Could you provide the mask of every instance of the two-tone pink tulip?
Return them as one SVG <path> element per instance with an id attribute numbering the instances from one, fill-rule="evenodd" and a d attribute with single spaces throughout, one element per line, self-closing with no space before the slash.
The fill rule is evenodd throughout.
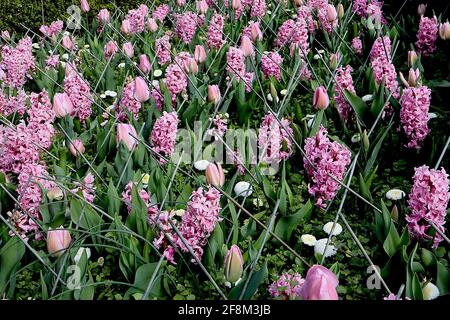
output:
<path id="1" fill-rule="evenodd" d="M 213 102 L 215 104 L 219 103 L 221 96 L 220 90 L 218 86 L 219 85 L 208 85 L 208 100 L 209 102 Z"/>
<path id="2" fill-rule="evenodd" d="M 78 139 L 74 139 L 70 144 L 69 149 L 72 155 L 76 157 L 77 156 L 84 154 L 85 150 L 85 147 L 82 141 Z"/>
<path id="3" fill-rule="evenodd" d="M 326 90 L 323 86 L 321 86 L 317 88 L 316 89 L 313 96 L 313 105 L 316 109 L 321 110 L 323 110 L 327 108 L 329 104 L 329 98 L 328 94 Z"/>
<path id="4" fill-rule="evenodd" d="M 213 164 L 215 163 L 211 163 L 207 166 L 206 173 L 205 171 L 207 183 L 219 188 L 223 186 L 225 182 L 225 176 L 222 168 L 220 164 L 221 163 Z"/>
<path id="5" fill-rule="evenodd" d="M 54 95 L 53 102 L 53 110 L 56 116 L 59 117 L 64 117 L 73 113 L 73 109 L 74 109 L 72 102 L 69 96 L 65 93 L 57 93 Z"/>
<path id="6" fill-rule="evenodd" d="M 117 135 L 116 137 L 117 145 L 119 145 L 121 141 L 127 148 L 130 152 L 134 149 L 137 144 L 137 133 L 134 127 L 130 124 L 123 123 L 119 123 L 118 125 L 117 123 Z"/>
<path id="7" fill-rule="evenodd" d="M 231 283 L 236 283 L 242 276 L 243 272 L 243 268 L 244 262 L 242 254 L 238 246 L 237 245 L 233 245 L 228 251 L 224 261 L 224 275 L 226 280 Z"/>
<path id="8" fill-rule="evenodd" d="M 139 57 L 140 62 L 139 65 L 140 70 L 146 74 L 150 72 L 152 68 L 151 65 L 150 61 L 147 55 L 143 54 Z"/>
<path id="9" fill-rule="evenodd" d="M 196 62 L 201 64 L 202 63 L 206 61 L 206 53 L 205 48 L 201 45 L 196 45 L 195 47 L 194 54 L 194 58 Z"/>
<path id="10" fill-rule="evenodd" d="M 120 31 L 125 34 L 127 34 L 127 35 L 131 33 L 131 25 L 129 20 L 128 19 L 124 19 L 126 20 L 123 20 L 121 26 Z"/>
<path id="11" fill-rule="evenodd" d="M 135 80 L 135 85 L 134 98 L 141 103 L 147 101 L 150 97 L 150 91 L 148 85 L 144 79 L 142 77 L 138 76 Z"/>
<path id="12" fill-rule="evenodd" d="M 104 25 L 108 23 L 109 23 L 110 19 L 110 12 L 106 9 L 101 9 L 99 12 L 99 14 L 97 16 L 99 22 Z"/>
<path id="13" fill-rule="evenodd" d="M 133 46 L 131 42 L 126 42 L 125 44 L 124 42 L 122 49 L 126 56 L 127 56 L 131 59 L 132 58 L 134 54 L 134 50 Z"/>
<path id="14" fill-rule="evenodd" d="M 252 41 L 245 35 L 243 35 L 241 39 L 241 49 L 244 54 L 245 57 L 249 57 L 254 55 L 254 49 Z"/>
<path id="15" fill-rule="evenodd" d="M 50 254 L 56 257 L 59 257 L 70 245 L 72 239 L 68 230 L 61 227 L 53 230 L 50 227 L 47 233 L 47 249 Z"/>
<path id="16" fill-rule="evenodd" d="M 90 11 L 90 7 L 88 1 L 86 0 L 81 0 L 80 4 L 81 10 L 81 11 L 85 13 Z"/>
<path id="17" fill-rule="evenodd" d="M 150 17 L 147 21 L 147 26 L 149 30 L 149 31 L 154 32 L 156 32 L 158 29 L 158 25 L 155 19 L 151 18 Z"/>
<path id="18" fill-rule="evenodd" d="M 300 294 L 303 300 L 339 300 L 336 288 L 339 282 L 335 274 L 327 268 L 320 265 L 313 265 L 308 271 L 304 282 L 300 290 Z"/>

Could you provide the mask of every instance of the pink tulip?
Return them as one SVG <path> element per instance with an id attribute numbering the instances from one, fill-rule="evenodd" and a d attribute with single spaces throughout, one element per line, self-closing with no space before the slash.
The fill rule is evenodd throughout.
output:
<path id="1" fill-rule="evenodd" d="M 343 3 L 339 3 L 337 9 L 337 15 L 340 21 L 343 18 L 344 14 L 344 8 L 342 4 Z"/>
<path id="2" fill-rule="evenodd" d="M 341 55 L 339 52 L 335 54 L 331 54 L 330 57 L 330 66 L 333 68 L 331 69 L 336 69 L 340 60 L 341 60 Z"/>
<path id="3" fill-rule="evenodd" d="M 408 65 L 409 67 L 413 67 L 413 66 L 417 60 L 418 56 L 417 58 L 417 53 L 414 51 L 408 51 Z"/>
<path id="4" fill-rule="evenodd" d="M 124 19 L 126 20 L 123 20 L 121 26 L 120 31 L 125 34 L 130 34 L 131 32 L 131 25 L 129 20 L 128 19 Z"/>
<path id="5" fill-rule="evenodd" d="M 143 54 L 140 57 L 140 62 L 139 67 L 141 71 L 145 73 L 149 73 L 150 72 L 152 68 L 151 69 L 151 64 L 147 55 Z"/>
<path id="6" fill-rule="evenodd" d="M 186 0 L 177 0 L 176 2 L 178 6 L 182 7 L 183 6 L 186 4 Z"/>
<path id="7" fill-rule="evenodd" d="M 79 73 L 78 72 L 75 64 L 71 62 L 67 62 L 65 66 L 65 77 L 70 77 L 75 75 Z"/>
<path id="8" fill-rule="evenodd" d="M 73 106 L 72 102 L 69 97 L 66 93 L 57 93 L 54 95 L 53 102 L 53 110 L 56 116 L 59 117 L 65 117 L 66 115 L 70 115 L 73 111 Z"/>
<path id="9" fill-rule="evenodd" d="M 8 30 L 4 30 L 1 32 L 1 36 L 4 40 L 9 41 L 10 39 L 10 34 Z"/>
<path id="10" fill-rule="evenodd" d="M 251 36 L 253 41 L 260 40 L 260 42 L 263 38 L 263 35 L 261 29 L 260 31 L 259 23 L 253 23 L 251 27 Z"/>
<path id="11" fill-rule="evenodd" d="M 208 85 L 208 100 L 209 102 L 213 102 L 215 104 L 219 103 L 219 102 L 221 98 L 221 94 L 218 86 L 216 85 Z"/>
<path id="12" fill-rule="evenodd" d="M 126 55 L 130 58 L 132 58 L 134 54 L 134 49 L 132 44 L 130 43 L 132 42 L 127 42 L 123 44 L 123 48 L 122 49 L 125 54 Z"/>
<path id="13" fill-rule="evenodd" d="M 245 35 L 241 37 L 241 49 L 243 52 L 245 57 L 249 57 L 254 55 L 254 48 L 252 43 L 250 39 Z"/>
<path id="14" fill-rule="evenodd" d="M 217 165 L 211 163 L 207 166 L 206 173 L 206 179 L 208 183 L 216 187 L 222 187 L 225 181 L 225 178 L 223 170 L 219 162 Z"/>
<path id="15" fill-rule="evenodd" d="M 150 96 L 150 91 L 148 86 L 146 82 L 142 77 L 138 76 L 135 80 L 135 87 L 134 96 L 136 100 L 142 103 L 148 100 Z"/>
<path id="16" fill-rule="evenodd" d="M 196 45 L 195 48 L 194 54 L 194 58 L 196 62 L 201 64 L 202 63 L 206 61 L 206 53 L 204 47 L 200 45 Z"/>
<path id="17" fill-rule="evenodd" d="M 233 10 L 240 10 L 242 6 L 242 4 L 241 0 L 232 0 L 231 6 Z"/>
<path id="18" fill-rule="evenodd" d="M 137 144 L 137 140 L 134 138 L 137 138 L 137 134 L 135 128 L 130 124 L 123 123 L 119 123 L 118 125 L 117 123 L 117 135 L 116 139 L 118 147 L 121 141 L 122 142 L 123 142 L 130 152 L 132 151 Z"/>
<path id="19" fill-rule="evenodd" d="M 90 11 L 90 7 L 88 1 L 86 0 L 81 0 L 80 7 L 81 5 L 81 11 L 84 12 L 88 12 Z"/>
<path id="20" fill-rule="evenodd" d="M 323 110 L 327 108 L 329 104 L 329 98 L 328 94 L 326 90 L 323 86 L 319 86 L 321 87 L 316 88 L 313 98 L 313 106 L 318 109 L 321 110 Z"/>
<path id="21" fill-rule="evenodd" d="M 68 50 L 73 50 L 74 48 L 74 43 L 70 37 L 71 36 L 65 35 L 64 35 L 62 39 L 62 44 L 63 48 L 67 49 Z"/>
<path id="22" fill-rule="evenodd" d="M 118 51 L 118 47 L 116 42 L 112 40 L 110 40 L 105 46 L 104 50 L 105 56 L 105 57 L 109 59 L 109 58 L 114 56 L 117 52 Z"/>
<path id="23" fill-rule="evenodd" d="M 332 22 L 336 20 L 338 16 L 337 13 L 335 6 L 331 4 L 328 4 L 327 9 L 327 13 L 328 21 Z"/>
<path id="24" fill-rule="evenodd" d="M 64 251 L 66 249 L 70 246 L 71 241 L 71 237 L 69 231 L 60 227 L 54 230 L 50 228 L 47 234 L 47 248 L 49 253 L 54 256 L 59 257 Z"/>
<path id="25" fill-rule="evenodd" d="M 197 1 L 196 4 L 197 11 L 201 14 L 206 14 L 208 9 L 208 5 L 206 1 L 204 0 L 199 0 L 201 1 Z"/>
<path id="26" fill-rule="evenodd" d="M 409 71 L 408 80 L 408 82 L 411 87 L 415 87 L 420 76 L 420 72 L 418 68 L 415 70 L 413 70 L 412 67 Z"/>
<path id="27" fill-rule="evenodd" d="M 82 141 L 78 139 L 76 139 L 71 142 L 69 149 L 72 155 L 76 157 L 77 156 L 85 153 L 85 149 L 84 145 Z"/>
<path id="28" fill-rule="evenodd" d="M 335 274 L 328 269 L 320 265 L 313 265 L 308 271 L 306 276 L 305 281 L 300 290 L 300 294 L 303 300 L 339 300 L 336 290 L 339 282 Z"/>
<path id="29" fill-rule="evenodd" d="M 150 17 L 147 21 L 147 26 L 149 30 L 149 31 L 154 32 L 158 30 L 158 25 L 155 19 L 151 18 Z"/>
<path id="30" fill-rule="evenodd" d="M 419 16 L 423 16 L 425 13 L 427 5 L 425 4 L 419 4 L 418 9 L 417 7 L 417 12 Z"/>
<path id="31" fill-rule="evenodd" d="M 439 29 L 439 34 L 442 40 L 449 40 L 450 38 L 450 24 L 447 20 L 447 22 L 443 23 L 440 24 Z"/>
<path id="32" fill-rule="evenodd" d="M 191 58 L 190 60 L 189 58 L 188 69 L 188 70 L 194 74 L 195 76 L 198 72 L 198 65 L 196 61 L 194 60 L 196 59 Z"/>
<path id="33" fill-rule="evenodd" d="M 101 9 L 99 12 L 98 16 L 98 20 L 103 24 L 105 24 L 109 23 L 110 19 L 110 14 L 108 10 L 106 9 Z"/>
<path id="34" fill-rule="evenodd" d="M 232 245 L 225 258 L 224 263 L 224 273 L 225 279 L 231 283 L 235 283 L 242 277 L 244 260 L 240 248 L 236 245 Z"/>

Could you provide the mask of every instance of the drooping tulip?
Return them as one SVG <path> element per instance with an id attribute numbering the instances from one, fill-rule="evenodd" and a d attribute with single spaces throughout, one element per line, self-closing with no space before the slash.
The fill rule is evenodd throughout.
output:
<path id="1" fill-rule="evenodd" d="M 81 8 L 81 11 L 86 13 L 90 11 L 90 7 L 88 1 L 86 0 L 81 0 L 80 4 Z"/>
<path id="2" fill-rule="evenodd" d="M 123 44 L 123 48 L 122 48 L 124 53 L 130 58 L 132 58 L 134 54 L 134 49 L 132 44 L 130 43 L 132 42 L 127 42 Z"/>
<path id="3" fill-rule="evenodd" d="M 313 106 L 318 109 L 321 110 L 323 110 L 327 108 L 329 104 L 329 98 L 328 94 L 326 90 L 323 86 L 319 86 L 321 87 L 316 88 L 313 98 Z"/>
<path id="4" fill-rule="evenodd" d="M 216 85 L 208 85 L 208 101 L 213 103 L 216 104 L 220 101 L 221 97 L 221 95 L 219 87 Z"/>
<path id="5" fill-rule="evenodd" d="M 130 152 L 133 150 L 137 143 L 137 134 L 135 128 L 130 124 L 123 123 L 119 123 L 118 125 L 117 123 L 117 135 L 116 139 L 117 141 L 117 145 L 119 145 L 121 141 L 126 146 Z"/>
<path id="6" fill-rule="evenodd" d="M 158 30 L 158 25 L 154 18 L 149 18 L 147 21 L 147 26 L 149 30 L 149 31 L 154 32 Z"/>
<path id="7" fill-rule="evenodd" d="M 201 45 L 196 45 L 195 48 L 194 54 L 194 58 L 196 62 L 201 64 L 202 63 L 206 61 L 206 53 L 204 47 Z"/>
<path id="8" fill-rule="evenodd" d="M 224 271 L 225 279 L 231 283 L 235 283 L 242 277 L 243 271 L 243 266 L 244 262 L 242 254 L 238 246 L 236 245 L 232 245 L 225 258 L 224 263 Z"/>
<path id="9" fill-rule="evenodd" d="M 47 234 L 47 248 L 49 253 L 54 256 L 58 257 L 69 247 L 71 242 L 71 238 L 70 234 L 68 230 L 61 227 L 54 230 L 50 228 Z"/>
<path id="10" fill-rule="evenodd" d="M 142 77 L 138 76 L 135 80 L 135 87 L 134 96 L 136 100 L 142 103 L 148 100 L 150 96 L 150 91 L 148 86 L 146 82 Z"/>
<path id="11" fill-rule="evenodd" d="M 305 281 L 300 290 L 301 296 L 303 300 L 339 300 L 338 295 L 336 291 L 336 287 L 338 286 L 338 280 L 335 274 L 325 267 L 318 265 L 313 265 L 308 271 L 306 276 Z"/>
<path id="12" fill-rule="evenodd" d="M 145 73 L 149 73 L 150 72 L 152 68 L 151 69 L 151 64 L 147 55 L 143 54 L 140 57 L 140 61 L 139 66 L 140 70 Z"/>
<path id="13" fill-rule="evenodd" d="M 56 116 L 59 117 L 65 117 L 66 115 L 70 115 L 73 111 L 73 106 L 72 102 L 69 97 L 66 93 L 57 93 L 54 95 L 53 102 L 53 110 Z"/>
<path id="14" fill-rule="evenodd" d="M 216 187 L 221 187 L 224 185 L 225 179 L 224 173 L 222 167 L 220 163 L 214 164 L 215 163 L 210 163 L 207 167 L 205 174 L 206 174 L 206 179 L 208 183 Z"/>
<path id="15" fill-rule="evenodd" d="M 75 156 L 75 157 L 79 155 L 84 154 L 85 151 L 85 147 L 82 141 L 78 139 L 76 139 L 72 141 L 69 147 L 69 149 L 72 155 Z"/>
<path id="16" fill-rule="evenodd" d="M 241 37 L 241 49 L 243 52 L 245 57 L 249 57 L 254 55 L 254 48 L 252 43 L 250 39 L 245 35 Z"/>

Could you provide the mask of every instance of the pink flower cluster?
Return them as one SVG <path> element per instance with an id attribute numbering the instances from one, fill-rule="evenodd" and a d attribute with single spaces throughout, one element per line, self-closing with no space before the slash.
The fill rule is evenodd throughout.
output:
<path id="1" fill-rule="evenodd" d="M 221 48 L 224 43 L 222 36 L 224 24 L 224 19 L 222 15 L 218 14 L 214 14 L 211 19 L 208 27 L 207 38 L 207 42 L 208 48 L 212 49 L 213 48 L 217 49 L 217 50 Z"/>
<path id="2" fill-rule="evenodd" d="M 274 42 L 275 46 L 280 47 L 284 46 L 290 42 L 294 28 L 295 23 L 293 19 L 289 19 L 285 21 L 284 21 L 282 25 L 279 28 L 277 33 L 277 37 Z"/>
<path id="3" fill-rule="evenodd" d="M 320 26 L 327 32 L 330 33 L 334 31 L 337 27 L 338 25 L 338 21 L 337 17 L 333 20 L 330 19 L 330 16 L 328 12 L 329 5 L 327 0 L 322 0 L 324 1 L 320 1 L 320 5 L 318 9 L 318 14 L 317 14 Z"/>
<path id="4" fill-rule="evenodd" d="M 86 82 L 86 80 L 81 77 L 75 69 L 75 67 L 69 67 L 67 68 L 71 68 L 74 70 L 69 71 L 64 80 L 64 91 L 69 97 L 73 105 L 74 109 L 74 113 L 83 123 L 92 113 L 92 96 L 90 92 L 90 86 Z"/>
<path id="5" fill-rule="evenodd" d="M 176 96 L 187 88 L 188 80 L 187 76 L 184 70 L 182 69 L 183 65 L 181 66 L 175 63 L 173 63 L 167 67 L 165 77 L 165 83 L 168 89 L 172 96 L 172 99 L 176 99 Z"/>
<path id="6" fill-rule="evenodd" d="M 48 70 L 52 68 L 57 69 L 60 63 L 59 56 L 60 55 L 49 55 L 45 62 L 46 64 L 46 70 Z"/>
<path id="7" fill-rule="evenodd" d="M 447 207 L 450 195 L 449 190 L 449 181 L 447 173 L 443 168 L 441 170 L 429 169 L 428 166 L 424 165 L 415 169 L 413 186 L 409 196 L 408 205 L 411 211 L 411 213 L 405 217 L 408 224 L 408 228 L 411 235 L 416 238 L 424 240 L 431 239 L 427 232 L 430 227 L 430 223 L 434 223 L 441 231 L 444 231 L 444 227 Z M 444 238 L 437 232 L 433 241 L 433 249 L 437 248 L 439 244 Z"/>
<path id="8" fill-rule="evenodd" d="M 270 52 L 266 54 L 264 54 L 261 58 L 261 67 L 262 71 L 266 78 L 272 76 L 279 81 L 281 78 L 281 65 L 283 61 L 283 58 L 276 52 Z"/>
<path id="9" fill-rule="evenodd" d="M 246 72 L 245 57 L 243 51 L 239 48 L 234 47 L 230 47 L 227 53 L 227 65 L 226 69 L 232 76 L 231 80 L 234 79 L 238 82 L 242 79 L 245 83 L 247 93 L 251 91 L 254 73 L 250 72 Z"/>
<path id="10" fill-rule="evenodd" d="M 375 20 L 372 22 L 381 21 L 379 22 L 384 23 L 386 22 L 384 17 L 383 16 L 382 8 L 383 4 L 381 1 L 377 0 L 371 0 L 368 4 L 368 0 L 354 0 L 353 3 L 353 12 L 359 16 L 365 18 L 370 17 Z"/>
<path id="11" fill-rule="evenodd" d="M 212 124 L 212 128 L 207 130 L 207 134 L 210 136 L 215 137 L 216 141 L 218 139 L 217 136 L 222 137 L 223 137 L 227 129 L 228 118 L 228 114 L 224 114 L 220 113 L 213 118 L 208 119 Z"/>
<path id="12" fill-rule="evenodd" d="M 435 51 L 436 47 L 435 43 L 437 39 L 438 35 L 438 22 L 436 16 L 430 18 L 422 16 L 420 20 L 419 27 L 417 34 L 417 40 L 415 44 L 420 52 L 425 56 L 427 56 Z"/>
<path id="13" fill-rule="evenodd" d="M 295 300 L 301 298 L 300 294 L 300 290 L 305 281 L 300 274 L 296 273 L 292 275 L 286 272 L 287 273 L 282 274 L 279 278 L 270 285 L 268 290 L 272 297 L 281 299 L 286 300 Z"/>
<path id="14" fill-rule="evenodd" d="M 343 178 L 347 167 L 351 161 L 351 153 L 345 146 L 337 142 L 331 142 L 327 136 L 327 131 L 322 125 L 317 134 L 313 137 L 307 138 L 305 142 L 305 151 L 304 166 L 311 180 L 307 187 L 310 194 L 316 197 L 316 205 L 321 208 L 325 208 L 325 202 L 333 199 L 340 188 L 340 184 L 328 175 L 330 174 L 340 182 Z"/>
<path id="15" fill-rule="evenodd" d="M 151 140 L 153 147 L 153 151 L 165 157 L 166 158 L 170 158 L 175 148 L 177 129 L 179 121 L 176 111 L 168 113 L 164 111 L 162 116 L 155 121 L 151 135 Z M 166 164 L 166 160 L 161 156 L 158 161 L 162 164 Z"/>
<path id="16" fill-rule="evenodd" d="M 146 207 L 150 207 L 150 194 L 146 191 L 137 187 L 137 184 L 131 181 L 126 185 L 125 189 L 122 193 L 122 198 L 127 207 L 128 213 L 130 214 L 132 210 L 132 190 L 133 184 L 137 189 L 138 193 L 143 202 L 148 206 Z"/>
<path id="17" fill-rule="evenodd" d="M 191 43 L 197 29 L 199 22 L 199 17 L 195 13 L 188 11 L 176 17 L 176 24 L 175 31 L 183 43 L 187 44 Z"/>
<path id="18" fill-rule="evenodd" d="M 308 31 L 307 26 L 305 20 L 302 19 L 298 17 L 293 27 L 293 30 L 290 41 L 291 43 L 291 57 L 293 54 L 293 52 L 296 48 L 298 51 L 298 53 L 301 58 L 305 58 L 309 51 L 309 42 Z"/>
<path id="19" fill-rule="evenodd" d="M 2 48 L 1 55 L 2 59 L 0 62 L 0 80 L 4 86 L 17 89 L 23 87 L 28 77 L 31 78 L 31 72 L 35 70 L 35 59 L 32 53 L 32 41 L 28 36 L 19 41 L 15 48 L 5 45 Z"/>
<path id="20" fill-rule="evenodd" d="M 351 66 L 345 67 L 340 67 L 336 69 L 334 94 L 334 98 L 335 104 L 342 119 L 347 123 L 351 120 L 352 113 L 352 108 L 346 98 L 344 94 L 344 90 L 348 90 L 350 92 L 355 93 L 355 89 L 353 84 L 353 80 L 351 74 L 353 70 Z"/>
<path id="21" fill-rule="evenodd" d="M 139 116 L 139 112 L 141 108 L 141 103 L 136 99 L 134 95 L 135 91 L 135 80 L 132 80 L 125 86 L 123 91 L 122 98 L 120 101 L 119 106 L 116 110 L 116 116 L 119 121 L 125 121 L 127 118 L 126 110 L 130 112 L 137 121 Z"/>
<path id="22" fill-rule="evenodd" d="M 6 117 L 14 113 L 16 113 L 21 116 L 23 116 L 26 110 L 26 102 L 27 96 L 24 90 L 19 90 L 16 96 L 14 96 L 4 97 L 0 90 L 0 114 L 2 114 Z"/>
<path id="23" fill-rule="evenodd" d="M 251 17 L 255 17 L 259 19 L 262 19 L 266 13 L 266 1 L 264 0 L 255 0 L 252 2 L 251 13 Z"/>
<path id="24" fill-rule="evenodd" d="M 42 25 L 39 30 L 44 36 L 51 38 L 54 40 L 56 40 L 56 36 L 62 31 L 63 27 L 63 21 L 59 20 L 53 22 L 48 26 L 46 25 Z"/>
<path id="25" fill-rule="evenodd" d="M 150 92 L 150 97 L 154 97 L 153 98 L 155 101 L 156 106 L 159 111 L 161 111 L 164 103 L 164 97 L 160 90 L 159 85 L 158 83 L 157 85 L 153 86 L 152 90 Z"/>
<path id="26" fill-rule="evenodd" d="M 353 37 L 351 44 L 352 48 L 357 55 L 361 55 L 363 53 L 362 42 L 359 36 L 358 36 L 354 38 Z"/>
<path id="27" fill-rule="evenodd" d="M 115 56 L 119 49 L 117 44 L 115 41 L 111 40 L 105 45 L 104 50 L 104 52 L 105 58 L 109 60 L 110 58 Z"/>
<path id="28" fill-rule="evenodd" d="M 145 24 L 147 19 L 148 13 L 148 7 L 144 4 L 142 4 L 136 9 L 129 10 L 127 14 L 125 19 L 129 21 L 130 25 L 130 32 L 133 33 L 142 33 L 145 29 Z"/>
<path id="29" fill-rule="evenodd" d="M 166 17 L 170 12 L 170 6 L 166 4 L 161 4 L 156 8 L 152 14 L 152 18 L 156 20 L 158 20 L 162 23 L 163 23 Z"/>
<path id="30" fill-rule="evenodd" d="M 403 91 L 400 102 L 402 107 L 400 111 L 400 118 L 402 127 L 409 141 L 408 142 L 407 147 L 412 148 L 419 149 L 424 140 L 429 132 L 428 125 L 428 113 L 430 105 L 431 95 L 431 90 L 425 86 L 421 86 L 417 87 L 413 87 L 405 88 Z"/>
<path id="31" fill-rule="evenodd" d="M 309 32 L 314 33 L 316 29 L 315 23 L 314 22 L 314 18 L 312 14 L 312 10 L 309 6 L 305 5 L 303 5 L 299 7 L 297 11 L 297 18 L 306 21 Z"/>
<path id="32" fill-rule="evenodd" d="M 366 17 L 367 13 L 367 0 L 353 0 L 353 4 L 352 11 L 361 17 Z"/>
<path id="33" fill-rule="evenodd" d="M 155 50 L 159 65 L 163 65 L 171 61 L 171 55 L 170 50 L 171 48 L 170 39 L 168 35 L 164 35 L 164 36 L 158 39 L 156 39 L 155 44 Z"/>
<path id="34" fill-rule="evenodd" d="M 290 138 L 293 134 L 293 130 L 290 126 L 289 120 L 282 118 L 280 124 L 272 113 L 268 113 L 264 118 L 259 131 L 258 140 L 258 144 L 261 156 L 261 161 L 269 164 L 274 163 L 278 163 L 290 157 L 293 151 L 292 148 L 292 142 Z"/>
<path id="35" fill-rule="evenodd" d="M 95 196 L 95 192 L 96 188 L 94 184 L 95 179 L 93 175 L 89 172 L 84 178 L 82 183 L 76 182 L 74 183 L 76 187 L 70 191 L 73 193 L 78 193 L 80 190 L 84 199 L 89 203 L 93 203 Z"/>

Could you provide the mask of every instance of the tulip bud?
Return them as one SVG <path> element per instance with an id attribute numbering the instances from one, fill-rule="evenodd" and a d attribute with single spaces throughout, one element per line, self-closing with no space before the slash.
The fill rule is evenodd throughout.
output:
<path id="1" fill-rule="evenodd" d="M 69 149 L 72 155 L 76 157 L 78 155 L 84 154 L 85 150 L 85 149 L 84 145 L 82 141 L 78 139 L 76 139 L 71 142 Z"/>
<path id="2" fill-rule="evenodd" d="M 254 55 L 254 48 L 252 43 L 250 39 L 245 35 L 241 37 L 241 49 L 243 52 L 245 57 L 249 57 Z"/>
<path id="3" fill-rule="evenodd" d="M 338 295 L 336 289 L 339 283 L 337 278 L 335 274 L 328 269 L 320 265 L 313 265 L 308 271 L 306 276 L 305 281 L 301 287 L 300 294 L 303 300 L 338 300 Z"/>
<path id="4" fill-rule="evenodd" d="M 117 123 L 117 136 L 116 138 L 118 146 L 120 142 L 123 142 L 130 152 L 131 151 L 133 150 L 137 143 L 137 135 L 136 131 L 132 125 L 123 123 L 119 123 L 118 125 Z"/>
<path id="5" fill-rule="evenodd" d="M 414 87 L 415 87 L 418 81 L 420 76 L 420 72 L 419 69 L 413 70 L 412 67 L 409 71 L 408 82 L 409 86 Z"/>
<path id="6" fill-rule="evenodd" d="M 417 55 L 415 51 L 408 51 L 408 65 L 409 67 L 413 67 L 415 63 L 417 60 Z"/>
<path id="7" fill-rule="evenodd" d="M 344 14 L 344 8 L 342 4 L 343 3 L 339 3 L 337 9 L 337 14 L 340 21 L 343 18 Z"/>
<path id="8" fill-rule="evenodd" d="M 90 10 L 89 4 L 87 0 L 81 0 L 80 7 L 81 5 L 81 11 L 84 12 L 89 12 Z"/>
<path id="9" fill-rule="evenodd" d="M 122 49 L 126 55 L 130 58 L 132 58 L 134 54 L 133 44 L 132 46 L 131 42 L 127 42 L 123 44 L 123 48 Z"/>
<path id="10" fill-rule="evenodd" d="M 188 71 L 192 72 L 195 76 L 198 72 L 198 65 L 196 61 L 194 60 L 196 59 L 191 58 L 190 60 L 189 58 L 188 67 Z"/>
<path id="11" fill-rule="evenodd" d="M 58 201 L 63 199 L 64 195 L 63 191 L 58 187 L 54 187 L 47 191 L 47 197 L 48 199 L 54 201 L 52 200 L 56 200 Z"/>
<path id="12" fill-rule="evenodd" d="M 186 0 L 177 0 L 176 2 L 178 6 L 182 7 L 183 6 L 186 4 Z"/>
<path id="13" fill-rule="evenodd" d="M 121 26 L 120 31 L 125 34 L 130 34 L 131 32 L 131 25 L 129 20 L 128 19 L 124 19 L 126 20 L 123 20 Z"/>
<path id="14" fill-rule="evenodd" d="M 330 65 L 333 71 L 334 70 L 336 69 L 338 65 L 340 60 L 341 60 L 341 56 L 340 53 L 335 53 L 337 54 L 331 54 L 330 57 Z"/>
<path id="15" fill-rule="evenodd" d="M 110 19 L 110 14 L 108 10 L 106 9 L 101 9 L 99 12 L 98 16 L 98 20 L 103 24 L 105 24 L 109 23 Z"/>
<path id="16" fill-rule="evenodd" d="M 151 64 L 147 56 L 148 55 L 142 54 L 140 57 L 140 62 L 139 67 L 141 71 L 145 73 L 149 73 L 151 70 Z"/>
<path id="17" fill-rule="evenodd" d="M 263 35 L 261 29 L 260 31 L 259 23 L 256 22 L 251 25 L 251 36 L 253 41 L 260 40 L 260 42 L 263 38 Z"/>
<path id="18" fill-rule="evenodd" d="M 337 12 L 335 6 L 331 4 L 328 4 L 327 9 L 327 13 L 328 21 L 331 22 L 335 21 L 336 20 L 338 16 L 337 17 Z"/>
<path id="19" fill-rule="evenodd" d="M 439 34 L 441 38 L 441 39 L 445 40 L 449 40 L 450 38 L 450 24 L 447 20 L 447 22 L 443 23 L 440 24 L 439 29 Z"/>
<path id="20" fill-rule="evenodd" d="M 417 12 L 419 16 L 423 16 L 425 13 L 427 5 L 425 4 L 419 4 L 418 9 L 417 7 Z"/>
<path id="21" fill-rule="evenodd" d="M 316 109 L 323 110 L 327 108 L 329 104 L 329 98 L 328 94 L 326 90 L 323 86 L 319 86 L 321 87 L 316 88 L 313 98 L 313 105 Z"/>
<path id="22" fill-rule="evenodd" d="M 398 209 L 395 203 L 391 211 L 391 217 L 396 223 L 398 220 L 399 214 Z"/>
<path id="23" fill-rule="evenodd" d="M 225 178 L 223 170 L 219 162 L 217 165 L 211 163 L 207 166 L 206 173 L 206 179 L 208 183 L 216 187 L 222 187 L 225 181 Z"/>
<path id="24" fill-rule="evenodd" d="M 224 263 L 224 271 L 225 279 L 231 283 L 236 283 L 241 277 L 243 273 L 243 266 L 244 262 L 242 254 L 238 246 L 236 245 L 232 245 L 225 258 Z"/>
<path id="25" fill-rule="evenodd" d="M 149 30 L 149 31 L 154 32 L 158 30 L 158 26 L 156 20 L 152 18 L 149 18 L 147 21 L 147 26 Z"/>
<path id="26" fill-rule="evenodd" d="M 370 144 L 368 134 L 367 135 L 367 130 L 364 130 L 363 133 L 363 138 L 362 136 L 364 150 L 367 152 L 369 150 Z"/>
<path id="27" fill-rule="evenodd" d="M 1 32 L 1 36 L 5 41 L 9 41 L 10 39 L 10 34 L 8 30 L 4 30 Z"/>
<path id="28" fill-rule="evenodd" d="M 73 106 L 72 102 L 69 97 L 66 93 L 57 93 L 54 95 L 53 102 L 53 110 L 56 116 L 59 117 L 65 117 L 66 115 L 70 115 L 73 111 Z"/>
<path id="29" fill-rule="evenodd" d="M 270 84 L 270 94 L 272 98 L 277 100 L 278 102 L 278 94 L 276 89 L 273 83 L 271 81 Z"/>
<path id="30" fill-rule="evenodd" d="M 71 237 L 69 231 L 60 227 L 54 230 L 50 228 L 47 234 L 47 248 L 49 253 L 54 256 L 59 257 L 64 251 L 66 249 L 70 246 L 71 241 Z"/>
<path id="31" fill-rule="evenodd" d="M 195 48 L 194 54 L 194 58 L 197 63 L 202 63 L 206 61 L 206 53 L 204 47 L 200 45 L 196 45 Z"/>
<path id="32" fill-rule="evenodd" d="M 206 14 L 208 9 L 208 5 L 206 1 L 204 0 L 199 0 L 201 1 L 197 1 L 196 4 L 197 11 L 201 14 Z"/>
<path id="33" fill-rule="evenodd" d="M 423 299 L 426 300 L 433 300 L 439 297 L 440 293 L 439 289 L 437 286 L 430 282 L 428 282 L 422 289 Z"/>
<path id="34" fill-rule="evenodd" d="M 135 80 L 135 87 L 134 96 L 136 100 L 142 103 L 143 102 L 147 101 L 150 97 L 150 91 L 148 86 L 146 82 L 142 77 L 138 76 Z"/>
<path id="35" fill-rule="evenodd" d="M 241 0 L 232 0 L 231 6 L 233 10 L 240 10 L 242 6 L 242 4 Z"/>
<path id="36" fill-rule="evenodd" d="M 108 58 L 108 59 L 116 54 L 118 50 L 118 47 L 116 42 L 112 40 L 110 40 L 105 46 L 104 51 L 105 57 Z"/>
<path id="37" fill-rule="evenodd" d="M 62 39 L 62 44 L 61 42 L 62 47 L 68 50 L 73 50 L 74 46 L 74 44 L 72 40 L 69 35 L 64 35 Z"/>
<path id="38" fill-rule="evenodd" d="M 217 105 L 219 102 L 221 98 L 221 94 L 218 86 L 216 85 L 208 85 L 208 101 L 211 102 L 212 102 Z"/>

